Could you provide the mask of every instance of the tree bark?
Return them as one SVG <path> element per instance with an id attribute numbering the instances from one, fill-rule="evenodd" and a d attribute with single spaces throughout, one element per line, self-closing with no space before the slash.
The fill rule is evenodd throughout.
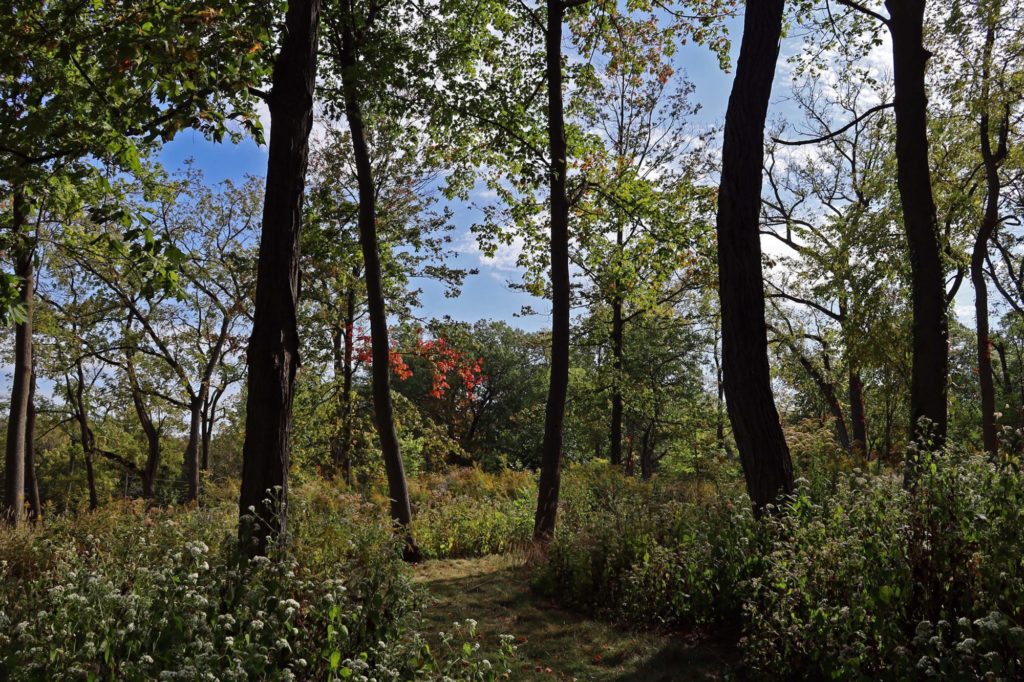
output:
<path id="1" fill-rule="evenodd" d="M 931 187 L 927 130 L 926 64 L 929 54 L 923 45 L 923 19 L 926 0 L 886 0 L 893 49 L 894 103 L 896 134 L 897 183 L 910 256 L 911 278 L 913 357 L 911 375 L 910 413 L 912 438 L 941 446 L 947 431 L 948 328 L 944 275 L 935 206 Z M 904 476 L 908 483 L 913 480 L 915 464 L 908 461 Z"/>
<path id="2" fill-rule="evenodd" d="M 189 434 L 184 454 L 184 469 L 186 481 L 186 503 L 196 502 L 198 500 L 200 484 L 200 452 L 202 436 L 202 410 L 206 397 L 206 386 L 205 383 L 199 394 L 191 397 L 189 404 Z"/>
<path id="3" fill-rule="evenodd" d="M 275 62 L 268 101 L 271 128 L 252 332 L 248 349 L 248 385 L 240 508 L 240 538 L 244 551 L 251 555 L 265 555 L 269 539 L 283 536 L 287 529 L 286 519 L 294 379 L 299 365 L 297 310 L 299 291 L 299 244 L 304 186 L 308 157 L 308 138 L 312 126 L 317 57 L 317 39 L 320 16 L 320 0 L 293 0 L 288 3 L 281 49 Z"/>
<path id="4" fill-rule="evenodd" d="M 213 393 L 211 398 L 208 394 L 203 403 L 202 418 L 201 471 L 208 471 L 210 467 L 211 459 L 210 461 L 212 437 L 217 419 L 217 411 L 220 400 L 227 387 L 227 384 L 219 386 Z"/>
<path id="5" fill-rule="evenodd" d="M 852 449 L 855 454 L 867 456 L 867 431 L 862 379 L 858 371 L 851 367 L 849 371 L 848 386 L 848 394 L 850 405 L 850 417 L 853 436 Z"/>
<path id="6" fill-rule="evenodd" d="M 828 378 L 822 374 L 806 356 L 794 345 L 791 348 L 801 364 L 817 386 L 833 418 L 837 439 L 843 450 L 849 453 L 852 447 L 843 409 L 836 394 L 835 388 Z"/>
<path id="7" fill-rule="evenodd" d="M 1001 372 L 1002 376 L 1003 390 L 1007 399 L 1014 394 L 1013 387 L 1008 366 L 1006 355 L 1006 348 L 1004 342 L 992 342 L 992 346 L 996 351 L 999 357 Z"/>
<path id="8" fill-rule="evenodd" d="M 983 110 L 979 119 L 980 151 L 985 170 L 986 186 L 985 211 L 974 242 L 970 264 L 971 279 L 975 293 L 975 303 L 978 369 L 982 424 L 983 446 L 990 457 L 994 457 L 998 449 L 998 442 L 995 412 L 995 389 L 991 353 L 992 347 L 989 325 L 987 284 L 984 271 L 989 242 L 999 223 L 999 204 L 1001 189 L 1000 166 L 1007 153 L 1009 122 L 1007 117 L 1000 123 L 996 148 L 992 147 L 988 96 L 990 91 L 990 63 L 995 40 L 995 29 L 990 26 L 986 33 L 984 47 L 983 76 Z"/>
<path id="9" fill-rule="evenodd" d="M 354 25 L 355 10 L 352 0 L 347 0 L 348 21 L 342 30 L 340 51 L 346 116 L 350 129 L 357 177 L 359 203 L 358 220 L 367 291 L 367 306 L 371 330 L 372 383 L 375 419 L 387 476 L 391 503 L 391 515 L 404 537 L 403 557 L 408 561 L 417 563 L 422 557 L 411 531 L 412 515 L 403 463 L 394 419 L 390 383 L 390 349 L 377 228 L 376 193 L 370 154 L 363 121 L 358 86 L 354 79 L 358 67 L 357 44 Z"/>
<path id="10" fill-rule="evenodd" d="M 135 411 L 146 438 L 147 444 L 147 459 L 140 475 L 143 491 L 143 497 L 148 500 L 155 496 L 155 480 L 159 465 L 160 457 L 160 432 L 153 423 L 148 411 L 136 373 L 134 364 L 133 351 L 126 351 L 125 367 L 129 382 L 129 387 Z"/>
<path id="11" fill-rule="evenodd" d="M 548 92 L 548 126 L 550 165 L 550 240 L 552 307 L 552 336 L 549 386 L 546 403 L 541 468 L 538 491 L 538 502 L 535 516 L 534 539 L 542 542 L 551 539 L 555 529 L 560 487 L 562 445 L 569 371 L 570 311 L 569 232 L 569 204 L 567 192 L 567 144 L 565 135 L 561 43 L 565 6 L 561 0 L 547 0 L 546 53 L 546 73 Z"/>
<path id="12" fill-rule="evenodd" d="M 773 397 L 767 351 L 767 336 L 759 234 L 760 190 L 762 183 L 764 128 L 779 48 L 784 0 L 748 0 L 737 70 L 726 114 L 717 220 L 719 283 L 722 321 L 723 375 L 727 406 L 750 498 L 757 514 L 794 490 L 792 465 Z"/>
<path id="13" fill-rule="evenodd" d="M 22 188 L 15 186 L 13 194 L 12 232 L 15 243 L 15 272 L 22 280 L 19 299 L 25 314 L 25 320 L 15 326 L 15 356 L 5 456 L 5 483 L 3 517 L 8 524 L 16 526 L 23 522 L 25 494 L 25 450 L 33 361 L 34 252 L 34 245 L 28 231 L 28 201 Z"/>
<path id="14" fill-rule="evenodd" d="M 29 505 L 29 519 L 34 523 L 42 517 L 42 509 L 35 457 L 35 439 L 36 409 L 35 400 L 37 375 L 33 368 L 30 384 L 25 440 L 25 492 Z"/>
<path id="15" fill-rule="evenodd" d="M 88 415 L 85 399 L 85 374 L 83 366 L 83 360 L 81 356 L 75 359 L 76 382 L 73 394 L 75 417 L 79 427 L 79 435 L 86 467 L 88 494 L 89 492 L 89 510 L 96 510 L 99 504 L 94 471 L 95 437 L 89 424 Z"/>
<path id="16" fill-rule="evenodd" d="M 617 292 L 612 301 L 612 330 L 611 334 L 614 376 L 613 378 L 610 435 L 611 440 L 610 453 L 610 461 L 613 466 L 618 467 L 622 465 L 622 444 L 623 396 L 622 392 L 623 340 L 624 323 L 623 318 L 623 306 L 621 297 Z M 617 234 L 621 235 L 621 228 Z"/>
<path id="17" fill-rule="evenodd" d="M 336 417 L 338 421 L 338 430 L 334 440 L 332 457 L 335 468 L 340 471 L 346 484 L 352 485 L 352 469 L 350 457 L 352 434 L 351 414 L 352 406 L 353 358 L 354 349 L 353 326 L 355 311 L 355 293 L 351 288 L 346 291 L 346 316 L 343 321 L 343 326 L 335 335 L 334 359 L 336 376 L 340 375 L 342 379 L 342 387 L 336 407 Z"/>
<path id="18" fill-rule="evenodd" d="M 648 481 L 653 475 L 654 468 L 653 439 L 653 432 L 654 426 L 653 422 L 648 424 L 644 430 L 641 442 L 640 460 L 641 470 L 641 478 Z"/>

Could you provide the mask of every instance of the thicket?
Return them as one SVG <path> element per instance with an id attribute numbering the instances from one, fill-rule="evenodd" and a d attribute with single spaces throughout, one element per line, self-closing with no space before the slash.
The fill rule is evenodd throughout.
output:
<path id="1" fill-rule="evenodd" d="M 505 673 L 504 661 L 478 658 L 472 624 L 459 625 L 432 649 L 416 624 L 422 597 L 413 584 L 387 519 L 378 506 L 328 486 L 309 484 L 293 493 L 289 542 L 266 557 L 241 558 L 235 536 L 236 512 L 228 493 L 223 500 L 200 509 L 146 508 L 141 503 L 111 504 L 95 512 L 49 519 L 38 528 L 5 529 L 0 535 L 0 675 L 3 679 L 174 680 L 330 679 L 395 680 L 428 679 L 494 680 Z M 510 640 L 502 642 L 502 651 L 511 654 Z"/>
<path id="2" fill-rule="evenodd" d="M 997 462 L 953 445 L 938 455 L 920 455 L 921 479 L 907 492 L 896 473 L 873 474 L 818 464 L 799 484 L 796 498 L 758 523 L 746 503 L 732 488 L 664 481 L 641 482 L 595 467 L 567 487 L 563 521 L 536 576 L 535 587 L 575 607 L 634 625 L 692 629 L 740 639 L 743 672 L 755 679 L 1015 679 L 1024 674 L 1024 573 L 1021 559 L 1024 542 L 1024 479 L 1017 460 L 1006 456 Z"/>

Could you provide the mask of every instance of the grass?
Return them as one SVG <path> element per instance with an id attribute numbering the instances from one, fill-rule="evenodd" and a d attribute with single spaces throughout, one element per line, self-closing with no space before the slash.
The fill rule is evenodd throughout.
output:
<path id="1" fill-rule="evenodd" d="M 513 666 L 513 680 L 551 680 L 661 682 L 692 680 L 718 680 L 726 677 L 730 669 L 729 661 L 736 658 L 731 647 L 682 633 L 628 630 L 566 610 L 531 591 L 529 571 L 522 556 L 490 556 L 485 558 L 429 561 L 416 567 L 416 580 L 427 588 L 428 598 L 424 611 L 425 629 L 429 632 L 450 630 L 452 622 L 476 619 L 478 639 L 485 656 L 494 651 L 500 634 L 511 634 L 517 638 L 518 657 Z"/>

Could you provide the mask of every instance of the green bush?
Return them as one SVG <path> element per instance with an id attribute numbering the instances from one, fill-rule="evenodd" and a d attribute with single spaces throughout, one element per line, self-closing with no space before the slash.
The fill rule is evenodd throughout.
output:
<path id="1" fill-rule="evenodd" d="M 290 516 L 291 542 L 270 557 L 247 560 L 238 557 L 234 535 L 236 515 L 234 506 L 179 510 L 146 510 L 140 505 L 116 505 L 76 518 L 56 518 L 37 528 L 0 531 L 0 666 L 1 679 L 173 680 L 340 679 L 495 679 L 506 670 L 501 661 L 479 662 L 472 651 L 432 652 L 412 628 L 419 599 L 390 528 L 374 506 L 316 483 L 294 492 Z"/>
<path id="2" fill-rule="evenodd" d="M 843 475 L 831 495 L 814 497 L 801 490 L 788 513 L 770 521 L 774 549 L 768 554 L 763 575 L 753 581 L 743 646 L 748 666 L 759 674 L 780 677 L 847 679 L 908 679 L 934 677 L 953 679 L 1014 679 L 1024 674 L 1024 633 L 1021 629 L 1024 601 L 1021 563 L 1024 480 L 1015 466 L 996 466 L 983 457 L 952 448 L 943 454 L 920 456 L 916 484 L 907 493 L 898 477 Z"/>
<path id="3" fill-rule="evenodd" d="M 580 609 L 635 623 L 654 623 L 673 626 L 692 626 L 710 623 L 735 624 L 739 621 L 743 581 L 757 565 L 755 526 L 746 505 L 738 505 L 726 497 L 716 497 L 698 487 L 659 481 L 644 482 L 615 472 L 605 465 L 575 468 L 566 478 L 565 499 L 558 528 L 535 581 L 538 588 Z"/>

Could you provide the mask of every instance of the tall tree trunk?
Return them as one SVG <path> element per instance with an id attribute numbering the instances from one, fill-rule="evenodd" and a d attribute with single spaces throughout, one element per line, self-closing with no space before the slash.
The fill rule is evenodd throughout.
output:
<path id="1" fill-rule="evenodd" d="M 779 48 L 784 0 L 748 0 L 737 70 L 726 114 L 717 220 L 719 283 L 722 321 L 724 386 L 729 414 L 749 494 L 756 513 L 761 514 L 766 506 L 793 492 L 794 484 L 791 461 L 773 397 L 767 350 L 767 336 L 759 234 L 760 192 L 762 181 L 764 127 Z"/>
<path id="2" fill-rule="evenodd" d="M 134 363 L 134 351 L 128 350 L 126 354 L 125 368 L 129 381 L 129 387 L 135 411 L 147 441 L 147 459 L 140 475 L 144 499 L 152 499 L 155 495 L 155 480 L 159 465 L 160 457 L 160 432 L 153 423 L 148 411 L 137 376 Z"/>
<path id="3" fill-rule="evenodd" d="M 25 466 L 25 450 L 33 356 L 34 256 L 34 246 L 28 231 L 28 203 L 22 188 L 15 186 L 13 196 L 12 234 L 15 245 L 15 272 L 22 280 L 19 299 L 25 313 L 25 320 L 15 326 L 15 356 L 5 456 L 5 470 L 3 518 L 8 524 L 17 526 L 22 522 L 24 514 Z"/>
<path id="4" fill-rule="evenodd" d="M 294 379 L 299 363 L 297 312 L 299 289 L 299 245 L 304 187 L 308 156 L 308 139 L 312 124 L 321 0 L 291 0 L 288 4 L 281 48 L 274 66 L 271 91 L 268 97 L 271 127 L 252 331 L 247 355 L 248 383 L 241 491 L 239 535 L 245 552 L 265 555 L 269 538 L 286 534 L 286 519 Z M 250 516 L 254 511 L 260 522 L 252 523 Z"/>
<path id="5" fill-rule="evenodd" d="M 351 412 L 351 399 L 353 375 L 353 326 L 351 320 L 354 313 L 354 293 L 351 289 L 346 292 L 346 308 L 348 315 L 343 322 L 343 326 L 335 333 L 334 346 L 334 367 L 336 376 L 341 376 L 342 385 L 336 406 L 336 415 L 338 427 L 332 446 L 332 459 L 336 470 L 340 471 L 343 479 L 348 485 L 352 484 L 350 455 L 352 435 Z"/>
<path id="6" fill-rule="evenodd" d="M 353 484 L 351 453 L 353 434 L 353 403 L 352 399 L 354 367 L 353 365 L 354 341 L 355 293 L 350 288 L 347 293 L 347 318 L 344 336 L 343 361 L 343 373 L 342 436 L 339 455 L 345 482 L 349 485 Z"/>
<path id="7" fill-rule="evenodd" d="M 622 382 L 623 354 L 623 335 L 624 329 L 622 296 L 617 292 L 613 298 L 612 305 L 612 330 L 611 335 L 614 373 L 612 389 L 611 423 L 610 434 L 611 441 L 610 458 L 611 464 L 616 467 L 620 467 L 622 462 L 622 437 L 623 405 Z"/>
<path id="8" fill-rule="evenodd" d="M 25 440 L 25 491 L 29 504 L 29 518 L 33 523 L 42 517 L 42 509 L 35 457 L 35 441 L 36 407 L 35 400 L 37 375 L 33 368 L 30 383 Z"/>
<path id="9" fill-rule="evenodd" d="M 375 419 L 387 476 L 391 503 L 391 515 L 404 536 L 404 559 L 415 563 L 422 558 L 411 532 L 412 515 L 404 469 L 394 419 L 390 383 L 390 345 L 388 335 L 386 304 L 384 296 L 377 229 L 376 196 L 370 155 L 361 110 L 358 85 L 353 81 L 357 67 L 357 44 L 353 25 L 355 14 L 352 0 L 346 0 L 349 21 L 343 29 L 341 54 L 346 117 L 350 128 L 357 176 L 359 201 L 358 222 L 367 291 L 367 306 L 371 329 L 372 383 Z"/>
<path id="10" fill-rule="evenodd" d="M 996 455 L 998 446 L 995 411 L 995 391 L 991 353 L 992 345 L 989 335 L 988 294 L 984 270 L 990 240 L 999 223 L 999 204 L 1001 188 L 1000 166 L 1007 153 L 1009 125 L 1008 116 L 999 124 L 997 148 L 992 146 L 988 96 L 990 91 L 990 64 L 995 41 L 995 29 L 991 25 L 987 31 L 984 45 L 983 78 L 983 110 L 979 119 L 980 151 L 985 170 L 986 182 L 985 212 L 974 242 L 970 265 L 971 278 L 975 293 L 978 372 L 981 404 L 983 447 L 992 458 Z"/>
<path id="11" fill-rule="evenodd" d="M 548 92 L 548 123 L 550 174 L 550 240 L 552 307 L 552 331 L 550 377 L 546 404 L 541 467 L 534 531 L 534 540 L 545 541 L 551 538 L 555 529 L 559 496 L 564 423 L 569 373 L 570 311 L 569 235 L 569 204 L 567 192 L 567 144 L 565 135 L 561 43 L 565 6 L 562 0 L 547 0 L 546 55 L 546 72 Z"/>
<path id="12" fill-rule="evenodd" d="M 199 394 L 191 397 L 189 404 L 189 433 L 184 454 L 184 471 L 186 482 L 186 502 L 198 502 L 200 483 L 200 452 L 202 436 L 202 409 L 206 398 L 204 394 L 208 388 L 204 385 Z"/>
<path id="13" fill-rule="evenodd" d="M 897 181 L 909 250 L 911 270 L 912 326 L 913 352 L 910 401 L 911 433 L 915 439 L 933 440 L 937 446 L 944 441 L 947 429 L 948 328 L 944 275 L 935 206 L 931 187 L 927 130 L 927 98 L 925 84 L 926 63 L 929 55 L 923 44 L 923 21 L 925 0 L 886 0 L 893 49 L 894 105 L 896 136 Z M 913 480 L 915 464 L 909 461 L 904 475 L 908 483 Z"/>
<path id="14" fill-rule="evenodd" d="M 851 366 L 848 377 L 848 394 L 850 405 L 850 417 L 853 436 L 852 448 L 855 454 L 867 456 L 867 433 L 865 409 L 863 390 L 863 382 L 858 370 Z"/>

